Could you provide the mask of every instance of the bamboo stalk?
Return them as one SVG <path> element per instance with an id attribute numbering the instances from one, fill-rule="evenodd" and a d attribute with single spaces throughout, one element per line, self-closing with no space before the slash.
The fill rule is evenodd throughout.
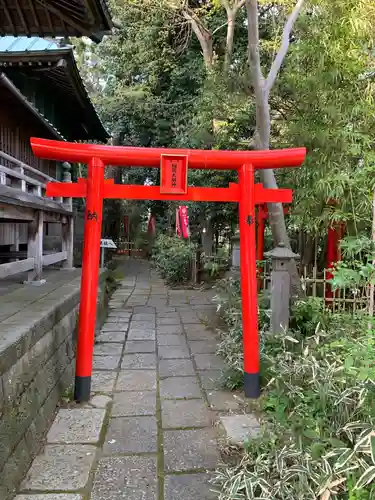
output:
<path id="1" fill-rule="evenodd" d="M 370 286 L 369 308 L 369 316 L 371 320 L 374 315 L 374 288 L 375 288 L 373 283 L 371 283 Z M 372 240 L 375 245 L 375 191 L 374 189 L 373 196 L 373 210 L 372 231 Z M 369 324 L 369 328 L 370 330 L 372 326 L 372 322 L 370 319 Z M 375 266 L 375 260 L 372 261 L 373 266 Z"/>

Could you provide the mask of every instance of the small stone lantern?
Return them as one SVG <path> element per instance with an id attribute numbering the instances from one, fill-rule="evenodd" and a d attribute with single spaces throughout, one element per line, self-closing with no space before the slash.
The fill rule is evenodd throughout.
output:
<path id="1" fill-rule="evenodd" d="M 270 251 L 265 253 L 265 257 L 270 257 L 272 260 L 271 285 L 271 329 L 272 333 L 276 334 L 287 330 L 289 326 L 290 308 L 291 280 L 289 270 L 289 264 L 291 260 L 299 258 L 299 255 L 295 254 L 280 241 L 277 247 Z"/>

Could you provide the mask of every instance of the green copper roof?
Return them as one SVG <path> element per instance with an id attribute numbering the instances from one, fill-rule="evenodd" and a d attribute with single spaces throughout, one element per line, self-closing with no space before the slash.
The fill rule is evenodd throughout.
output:
<path id="1" fill-rule="evenodd" d="M 68 45 L 60 46 L 58 41 L 54 41 L 32 37 L 33 38 L 7 36 L 0 38 L 0 69 L 18 90 L 32 105 L 43 116 L 58 130 L 61 135 L 72 141 L 87 140 L 105 142 L 109 136 L 102 123 L 89 96 L 76 63 L 72 46 Z"/>
<path id="2" fill-rule="evenodd" d="M 91 38 L 95 41 L 100 41 L 104 34 L 110 34 L 113 25 L 107 0 L 31 0 L 27 1 L 19 0 L 2 0 L 0 10 L 0 35 L 19 35 L 49 37 L 70 36 L 86 36 Z"/>
<path id="3" fill-rule="evenodd" d="M 64 47 L 60 47 L 56 41 L 57 40 L 50 40 L 37 37 L 30 37 L 22 36 L 18 37 L 10 36 L 0 37 L 0 52 L 7 52 L 11 53 L 22 52 L 35 52 L 55 50 L 64 50 Z"/>

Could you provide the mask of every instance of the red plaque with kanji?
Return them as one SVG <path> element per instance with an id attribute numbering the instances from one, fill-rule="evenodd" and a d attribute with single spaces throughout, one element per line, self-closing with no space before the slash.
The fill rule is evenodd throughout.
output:
<path id="1" fill-rule="evenodd" d="M 161 170 L 160 193 L 165 194 L 186 194 L 187 190 L 188 157 L 180 155 L 161 155 Z"/>

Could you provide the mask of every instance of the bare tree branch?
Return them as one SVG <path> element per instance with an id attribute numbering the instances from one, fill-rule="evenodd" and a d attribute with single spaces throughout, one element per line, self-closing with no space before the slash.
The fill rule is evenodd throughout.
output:
<path id="1" fill-rule="evenodd" d="M 248 52 L 249 66 L 251 71 L 251 75 L 257 101 L 262 92 L 264 81 L 264 77 L 262 73 L 259 48 L 259 36 L 258 13 L 258 4 L 257 0 L 246 0 L 248 23 Z"/>
<path id="2" fill-rule="evenodd" d="M 281 67 L 288 51 L 290 43 L 290 35 L 295 23 L 304 4 L 305 0 L 298 0 L 284 27 L 281 44 L 280 48 L 273 62 L 266 81 L 265 86 L 265 92 L 269 93 L 273 86 L 275 82 Z"/>
<path id="3" fill-rule="evenodd" d="M 224 27 L 228 25 L 228 21 L 227 21 L 215 29 L 212 33 L 212 35 L 213 35 L 219 31 Z"/>
<path id="4" fill-rule="evenodd" d="M 205 65 L 207 70 L 212 69 L 213 55 L 213 46 L 212 35 L 210 31 L 205 27 L 198 17 L 192 10 L 188 8 L 183 8 L 182 13 L 183 17 L 189 22 L 194 32 L 197 37 L 202 49 Z"/>
<path id="5" fill-rule="evenodd" d="M 231 63 L 234 45 L 235 24 L 238 11 L 245 5 L 245 0 L 235 0 L 232 8 L 228 0 L 221 0 L 221 3 L 225 9 L 227 14 L 227 26 L 228 24 L 227 33 L 226 47 L 225 56 L 224 67 L 224 71 L 227 75 Z"/>

